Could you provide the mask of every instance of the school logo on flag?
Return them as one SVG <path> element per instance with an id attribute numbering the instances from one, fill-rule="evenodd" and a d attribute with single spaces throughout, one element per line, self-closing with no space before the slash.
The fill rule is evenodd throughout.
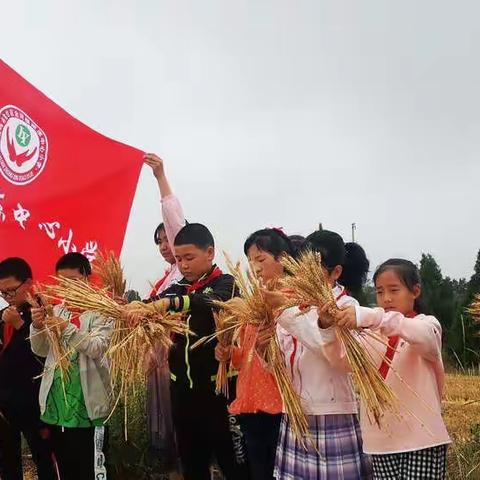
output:
<path id="1" fill-rule="evenodd" d="M 25 185 L 34 181 L 41 173 L 46 165 L 48 154 L 48 141 L 46 136 L 42 129 L 23 111 L 17 107 L 12 105 L 7 105 L 0 109 L 0 171 L 4 178 L 11 183 L 17 185 Z"/>

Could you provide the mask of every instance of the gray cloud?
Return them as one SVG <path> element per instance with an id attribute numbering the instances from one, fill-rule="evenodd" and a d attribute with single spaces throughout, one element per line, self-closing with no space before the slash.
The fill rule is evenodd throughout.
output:
<path id="1" fill-rule="evenodd" d="M 188 218 L 210 224 L 221 247 L 240 257 L 243 241 L 252 230 L 268 225 L 281 225 L 293 233 L 309 233 L 320 222 L 348 238 L 352 221 L 358 223 L 358 240 L 365 246 L 374 266 L 392 255 L 418 260 L 422 251 L 434 254 L 446 275 L 470 276 L 480 241 L 476 195 L 480 169 L 476 156 L 479 149 L 479 115 L 478 18 L 480 8 L 476 2 L 410 1 L 399 2 L 301 1 L 276 0 L 227 2 L 221 0 L 193 1 L 94 2 L 89 0 L 66 7 L 64 1 L 14 2 L 2 6 L 2 17 L 17 19 L 2 26 L 2 58 L 76 117 L 107 135 L 164 156 L 173 185 L 184 204 Z M 143 172 L 123 254 L 132 285 L 143 290 L 147 279 L 153 280 L 164 268 L 151 243 L 151 231 L 159 220 L 158 194 L 150 173 Z"/>

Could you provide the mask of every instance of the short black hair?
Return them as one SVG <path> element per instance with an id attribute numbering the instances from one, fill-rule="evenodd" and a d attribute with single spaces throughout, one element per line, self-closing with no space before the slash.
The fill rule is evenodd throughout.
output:
<path id="1" fill-rule="evenodd" d="M 322 263 L 327 270 L 333 270 L 338 265 L 344 266 L 346 254 L 345 244 L 342 237 L 336 232 L 325 230 L 318 230 L 308 236 L 304 245 L 304 248 L 312 250 L 321 254 L 322 259 Z"/>
<path id="2" fill-rule="evenodd" d="M 56 264 L 55 269 L 56 272 L 63 269 L 77 269 L 83 276 L 87 276 L 91 275 L 92 271 L 91 265 L 87 257 L 80 253 L 74 252 L 70 252 L 59 259 Z"/>
<path id="3" fill-rule="evenodd" d="M 33 278 L 32 270 L 30 266 L 24 259 L 16 257 L 12 257 L 4 260 L 0 263 L 0 279 L 5 279 L 9 277 L 13 277 L 17 280 L 21 282 L 25 282 L 28 280 Z"/>
<path id="4" fill-rule="evenodd" d="M 175 238 L 174 243 L 175 246 L 190 245 L 188 244 L 194 245 L 198 248 L 205 250 L 209 247 L 214 247 L 215 245 L 214 239 L 211 233 L 207 227 L 201 224 L 197 223 L 189 223 L 184 226 L 179 232 Z"/>
<path id="5" fill-rule="evenodd" d="M 300 235 L 290 235 L 289 238 L 293 246 L 295 256 L 298 256 L 299 252 L 301 252 L 306 240 L 304 236 Z"/>
<path id="6" fill-rule="evenodd" d="M 160 234 L 162 230 L 165 230 L 164 224 L 163 222 L 159 224 L 155 230 L 154 235 L 154 243 L 157 245 L 161 244 L 160 243 Z"/>
<path id="7" fill-rule="evenodd" d="M 321 254 L 322 264 L 330 273 L 338 264 L 343 267 L 342 274 L 338 280 L 348 291 L 354 297 L 358 296 L 367 279 L 370 264 L 365 251 L 361 246 L 353 242 L 345 244 L 343 239 L 338 233 L 326 230 L 318 230 L 309 235 L 306 240 L 304 248 L 310 249 Z"/>
<path id="8" fill-rule="evenodd" d="M 286 254 L 292 256 L 294 255 L 294 248 L 291 241 L 288 236 L 279 229 L 269 228 L 259 230 L 251 234 L 244 243 L 244 252 L 246 256 L 250 248 L 254 245 L 260 250 L 271 254 L 277 260 L 281 255 Z"/>
<path id="9" fill-rule="evenodd" d="M 154 232 L 154 243 L 157 245 L 161 244 L 160 243 L 160 234 L 162 230 L 165 231 L 165 227 L 164 222 L 161 222 L 157 227 Z M 188 225 L 188 221 L 185 220 L 185 225 Z"/>

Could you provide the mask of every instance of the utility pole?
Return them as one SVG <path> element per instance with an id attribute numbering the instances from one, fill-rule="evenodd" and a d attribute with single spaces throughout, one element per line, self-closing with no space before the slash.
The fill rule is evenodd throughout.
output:
<path id="1" fill-rule="evenodd" d="M 356 230 L 357 226 L 356 228 L 356 223 L 352 223 L 351 225 L 352 229 L 352 242 L 355 243 L 355 234 Z"/>

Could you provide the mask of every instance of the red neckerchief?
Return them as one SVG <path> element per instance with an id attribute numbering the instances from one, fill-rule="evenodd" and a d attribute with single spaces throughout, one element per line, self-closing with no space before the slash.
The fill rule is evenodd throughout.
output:
<path id="1" fill-rule="evenodd" d="M 397 350 L 396 349 L 398 345 L 399 340 L 399 336 L 392 336 L 388 338 L 388 346 L 385 354 L 379 369 L 380 374 L 384 380 L 386 379 L 393 361 L 394 356 Z M 417 316 L 417 313 L 414 311 L 404 316 L 408 318 L 413 318 Z"/>
<path id="2" fill-rule="evenodd" d="M 168 270 L 167 270 L 162 278 L 156 282 L 153 288 L 150 293 L 149 297 L 151 298 L 155 297 L 158 293 L 158 290 L 162 287 L 170 273 L 171 273 L 171 269 L 170 269 Z"/>
<path id="3" fill-rule="evenodd" d="M 193 293 L 201 289 L 214 280 L 223 274 L 222 270 L 218 266 L 214 266 L 213 270 L 206 276 L 205 275 L 198 280 L 187 286 L 187 294 Z"/>

